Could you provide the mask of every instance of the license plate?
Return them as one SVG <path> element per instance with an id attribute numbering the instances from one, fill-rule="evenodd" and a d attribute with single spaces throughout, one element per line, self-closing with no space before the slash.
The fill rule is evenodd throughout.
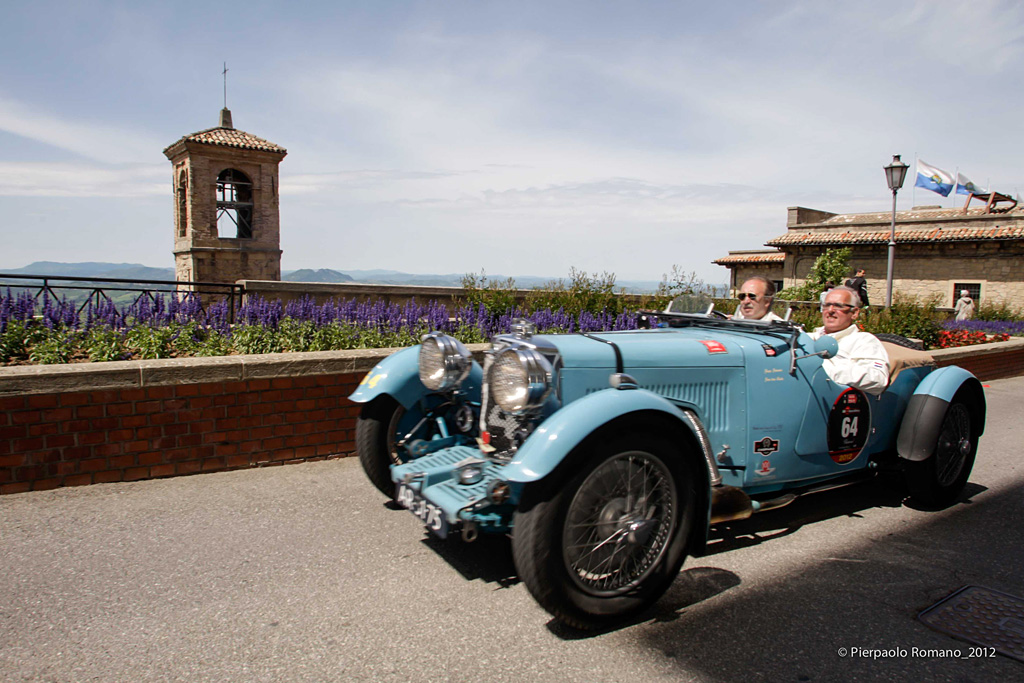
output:
<path id="1" fill-rule="evenodd" d="M 447 538 L 449 526 L 442 509 L 426 500 L 405 483 L 398 483 L 395 500 L 400 505 L 406 508 L 414 515 L 420 519 L 431 532 L 441 538 Z"/>

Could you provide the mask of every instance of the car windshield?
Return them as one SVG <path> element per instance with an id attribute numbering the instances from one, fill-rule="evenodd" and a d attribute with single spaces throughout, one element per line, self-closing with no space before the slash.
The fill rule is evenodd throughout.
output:
<path id="1" fill-rule="evenodd" d="M 701 294 L 694 295 L 683 295 L 675 298 L 665 307 L 664 313 L 710 315 L 732 317 L 739 309 L 739 304 L 730 302 L 716 304 L 711 297 Z M 773 313 L 780 319 L 787 320 L 789 313 L 789 301 L 774 299 L 769 309 Z"/>
<path id="2" fill-rule="evenodd" d="M 708 313 L 714 302 L 709 296 L 702 294 L 697 294 L 693 295 L 682 295 L 675 298 L 669 303 L 665 310 L 668 313 L 689 313 L 704 314 Z"/>

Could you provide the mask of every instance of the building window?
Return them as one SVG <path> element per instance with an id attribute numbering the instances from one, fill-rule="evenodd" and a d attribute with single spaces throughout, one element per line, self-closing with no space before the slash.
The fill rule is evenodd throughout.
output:
<path id="1" fill-rule="evenodd" d="M 778 292 L 784 289 L 784 280 L 772 280 L 772 282 L 776 292 Z"/>
<path id="2" fill-rule="evenodd" d="M 187 229 L 187 203 L 188 199 L 187 192 L 187 174 L 183 169 L 179 174 L 177 189 L 177 203 L 178 233 L 179 237 L 185 237 Z"/>
<path id="3" fill-rule="evenodd" d="M 974 300 L 976 305 L 980 302 L 981 283 L 962 283 L 958 282 L 954 283 L 952 296 L 953 306 L 960 297 L 961 290 L 967 290 L 970 297 Z"/>
<path id="4" fill-rule="evenodd" d="M 246 239 L 252 237 L 252 216 L 253 212 L 252 189 L 252 181 L 243 173 L 234 169 L 226 169 L 218 175 L 216 188 L 217 196 L 217 228 L 219 237 L 234 237 Z"/>

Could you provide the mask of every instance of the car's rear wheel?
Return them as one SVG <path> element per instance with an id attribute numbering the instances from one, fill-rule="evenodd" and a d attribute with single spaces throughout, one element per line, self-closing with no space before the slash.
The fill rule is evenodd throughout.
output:
<path id="1" fill-rule="evenodd" d="M 515 517 L 512 538 L 514 558 L 519 576 L 536 600 L 556 618 L 578 629 L 593 630 L 643 610 L 659 598 L 676 577 L 685 558 L 685 548 L 696 512 L 696 479 L 691 462 L 683 458 L 664 439 L 646 436 L 618 439 L 570 455 L 569 465 L 580 464 L 579 469 L 568 467 L 529 488 Z"/>
<path id="2" fill-rule="evenodd" d="M 913 500 L 929 506 L 945 507 L 952 504 L 962 491 L 970 475 L 975 458 L 978 439 L 977 430 L 972 420 L 972 415 L 967 403 L 955 396 L 948 408 L 941 424 L 935 447 L 931 456 L 920 462 L 907 461 L 904 465 L 905 476 Z"/>
<path id="3" fill-rule="evenodd" d="M 395 443 L 400 439 L 399 426 L 406 414 L 405 409 L 390 396 L 385 395 L 364 406 L 356 423 L 355 441 L 359 460 L 368 478 L 380 491 L 390 496 L 394 494 L 394 485 L 390 477 L 390 465 L 403 462 L 407 459 Z"/>

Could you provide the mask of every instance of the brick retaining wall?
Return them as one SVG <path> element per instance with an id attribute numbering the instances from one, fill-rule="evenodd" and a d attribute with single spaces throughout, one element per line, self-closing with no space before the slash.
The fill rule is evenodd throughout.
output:
<path id="1" fill-rule="evenodd" d="M 346 351 L 0 368 L 0 494 L 104 482 L 126 481 L 340 457 L 354 453 L 354 426 L 359 407 L 346 400 L 366 372 L 395 349 Z M 982 380 L 1024 375 L 1024 339 L 933 352 L 939 365 L 957 364 L 974 372 Z M 470 348 L 479 354 L 486 345 L 476 345 Z"/>
<path id="2" fill-rule="evenodd" d="M 394 349 L 291 354 L 0 368 L 0 494 L 76 485 L 134 480 L 348 456 L 354 452 L 354 424 L 359 408 L 347 400 L 364 374 Z"/>

